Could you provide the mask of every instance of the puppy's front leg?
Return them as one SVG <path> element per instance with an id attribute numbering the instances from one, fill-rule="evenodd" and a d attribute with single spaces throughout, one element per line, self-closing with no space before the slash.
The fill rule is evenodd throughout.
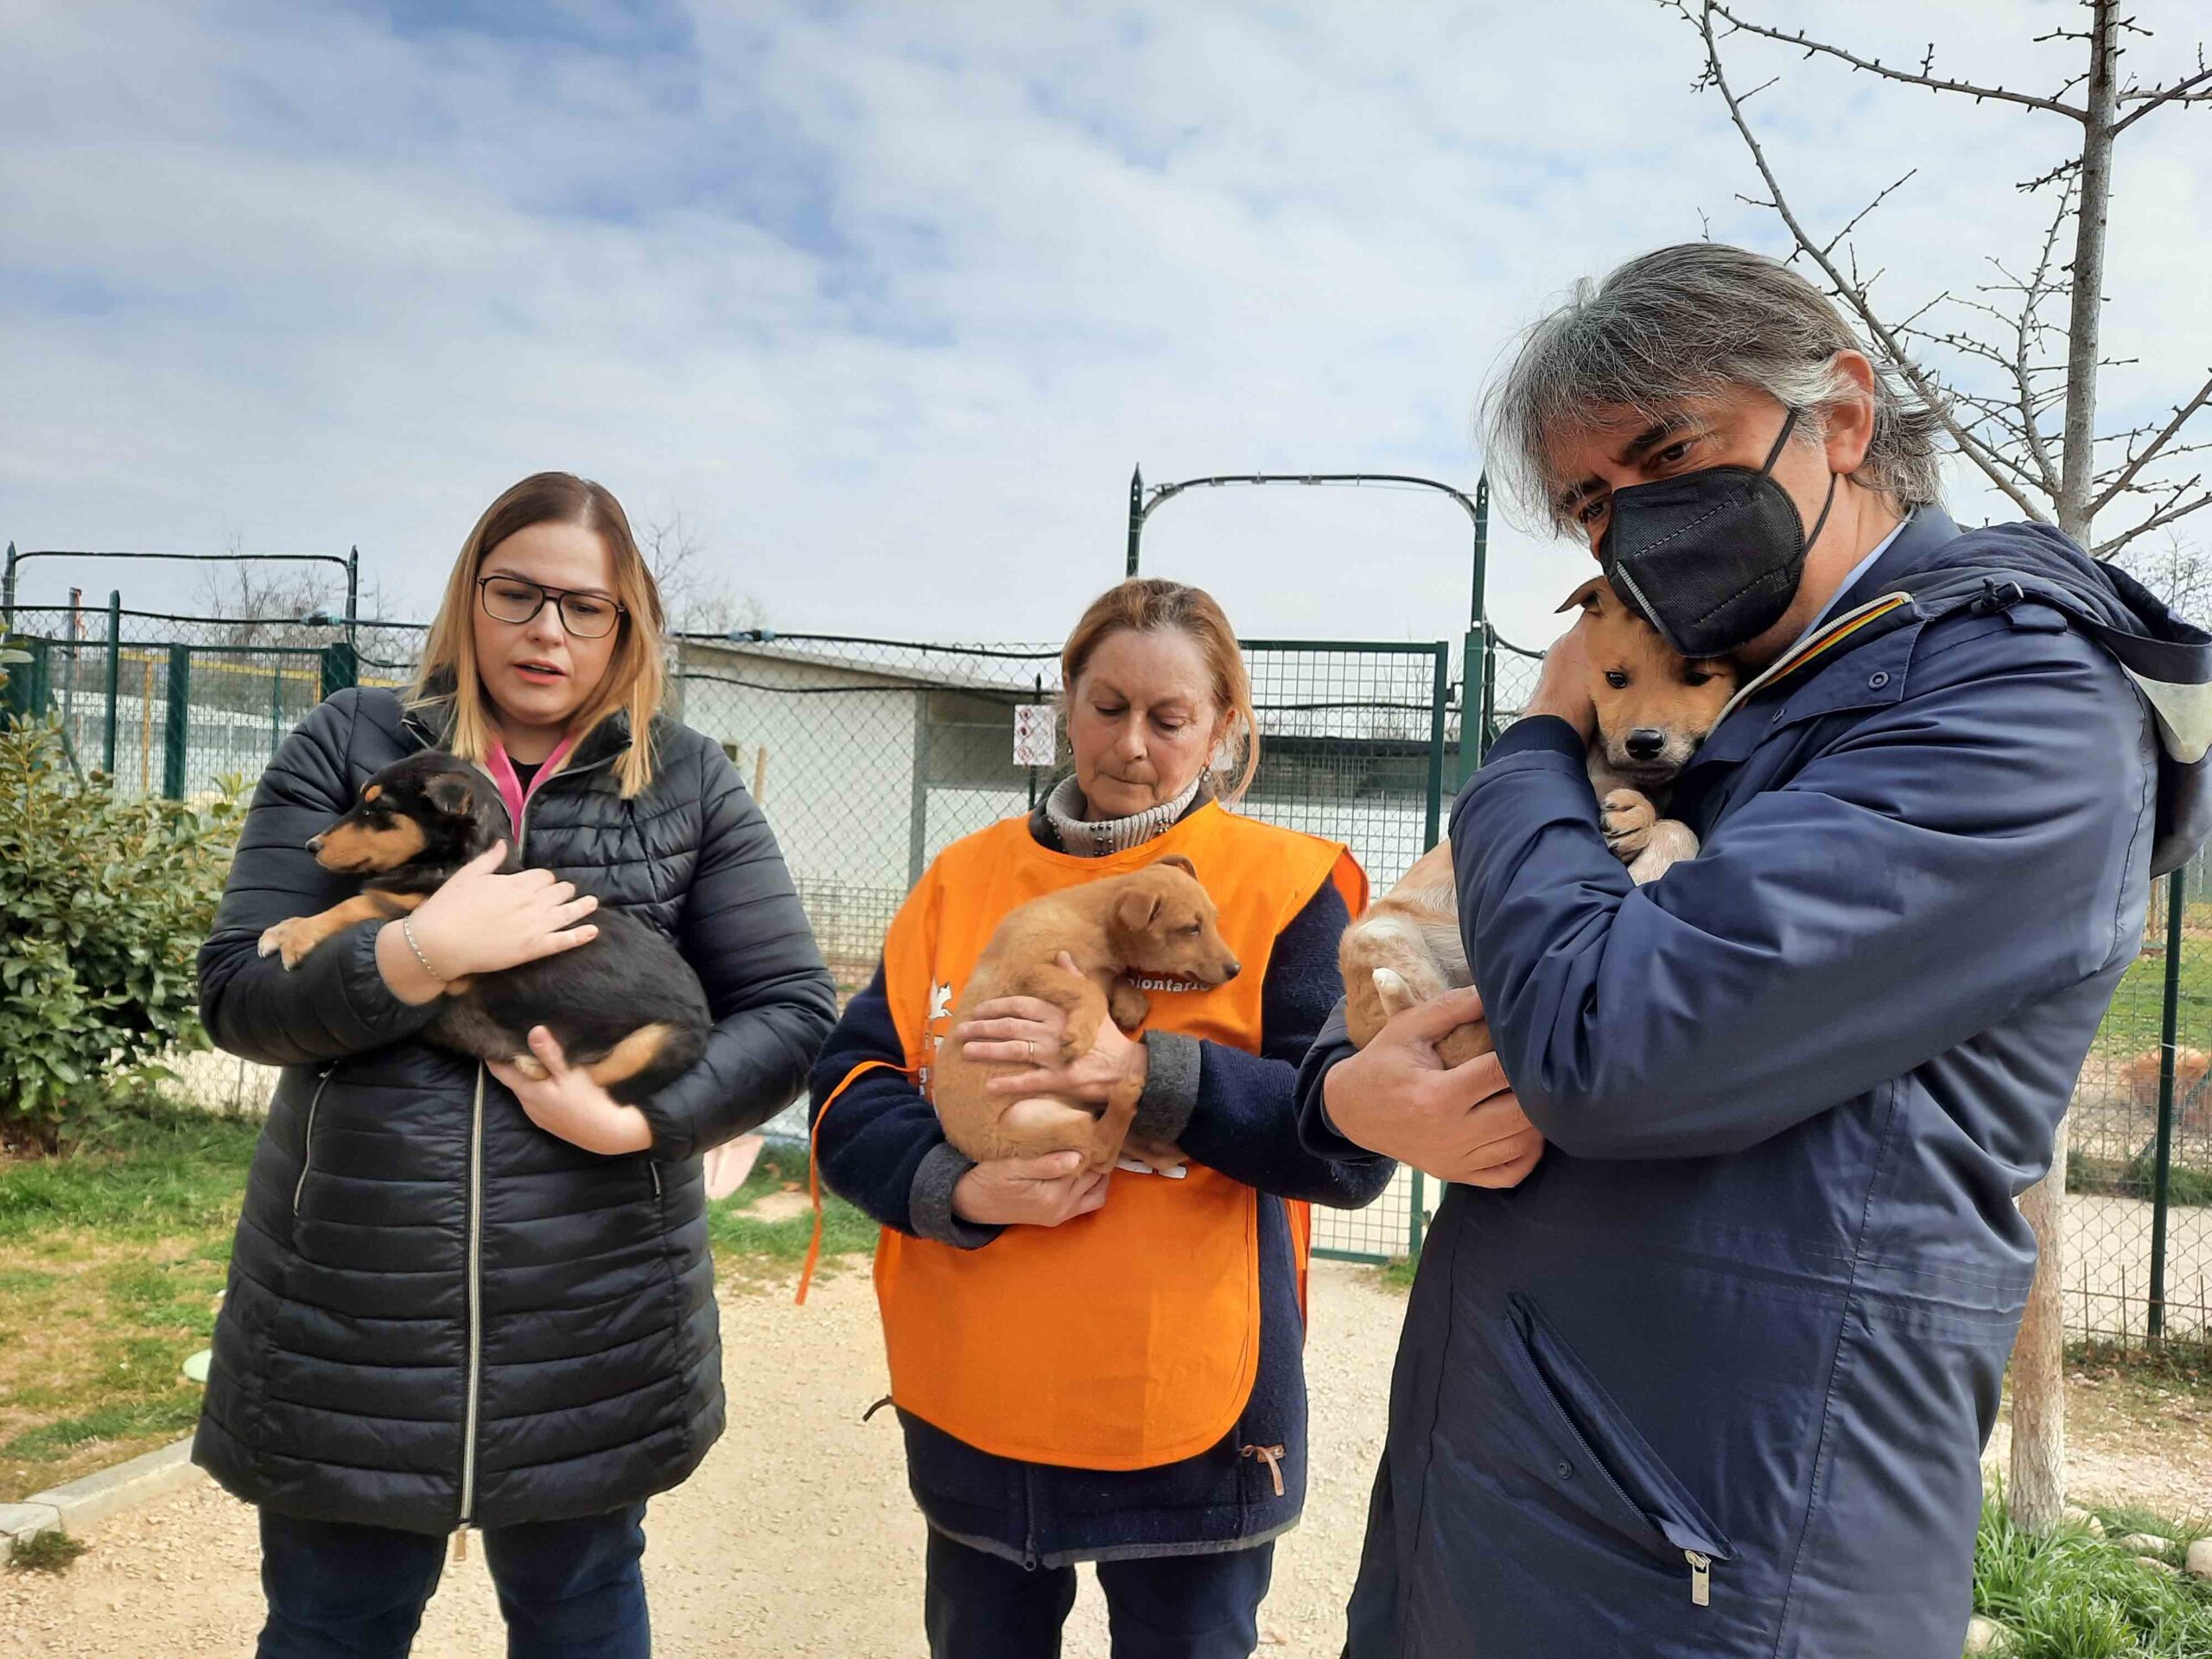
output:
<path id="1" fill-rule="evenodd" d="M 428 895 L 374 890 L 363 893 L 316 915 L 289 918 L 265 930 L 257 944 L 260 957 L 281 954 L 284 969 L 293 970 L 305 956 L 336 932 L 366 919 L 395 920 L 420 906 Z"/>
<path id="2" fill-rule="evenodd" d="M 1618 788 L 1608 792 L 1600 801 L 1600 829 L 1610 849 L 1625 863 L 1633 860 L 1647 849 L 1658 817 L 1654 803 L 1641 791 L 1631 788 Z"/>
<path id="3" fill-rule="evenodd" d="M 1629 863 L 1628 872 L 1633 881 L 1640 886 L 1658 879 L 1673 863 L 1695 856 L 1700 844 L 1694 833 L 1680 821 L 1659 819 L 1650 828 L 1643 850 Z"/>
<path id="4" fill-rule="evenodd" d="M 1133 1033 L 1141 1026 L 1149 1012 L 1149 997 L 1127 979 L 1116 979 L 1109 994 L 1109 1012 L 1117 1027 L 1126 1033 Z"/>

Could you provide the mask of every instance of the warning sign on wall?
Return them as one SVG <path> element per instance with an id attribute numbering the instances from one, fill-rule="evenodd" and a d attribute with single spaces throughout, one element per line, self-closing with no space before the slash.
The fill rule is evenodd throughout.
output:
<path id="1" fill-rule="evenodd" d="M 1055 709 L 1050 704 L 1017 705 L 1014 711 L 1014 764 L 1023 766 L 1051 766 L 1056 760 L 1056 732 Z"/>

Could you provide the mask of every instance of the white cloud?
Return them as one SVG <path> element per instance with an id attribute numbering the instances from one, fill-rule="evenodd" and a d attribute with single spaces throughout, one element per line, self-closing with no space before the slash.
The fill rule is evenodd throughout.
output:
<path id="1" fill-rule="evenodd" d="M 1582 274 L 1699 230 L 1778 248 L 1773 223 L 1734 199 L 1754 181 L 1716 103 L 1691 94 L 1694 46 L 1681 25 L 1632 0 L 1535 8 L 1346 7 L 1289 6 L 706 8 L 641 48 L 605 52 L 541 35 L 396 32 L 368 13 L 255 6 L 18 6 L 0 79 L 0 531 L 22 544 L 361 549 L 388 592 L 426 607 L 451 550 L 488 497 L 525 470 L 566 465 L 605 479 L 641 517 L 678 503 L 779 627 L 965 638 L 1050 638 L 1121 569 L 1126 480 L 1260 469 L 1412 471 L 1472 487 L 1470 410 L 1511 331 Z M 1990 254 L 2024 255 L 2042 209 L 2012 189 L 2063 153 L 2060 123 L 1913 93 L 1769 52 L 1784 80 L 1753 105 L 1802 209 L 1831 227 L 1891 177 L 1922 167 L 1866 237 L 1898 300 L 1976 282 Z M 1213 585 L 1248 632 L 1437 639 L 1465 626 L 1468 538 L 1456 508 L 1414 495 L 1298 491 L 1196 493 L 1162 508 L 1147 535 L 1147 565 Z M 2130 135 L 2114 217 L 2108 340 L 2142 364 L 2110 378 L 2108 410 L 2151 409 L 2191 361 L 2212 365 L 2206 113 L 2177 111 Z M 1933 30 L 1956 66 L 2047 84 L 2062 51 L 2024 42 L 2061 5 L 1869 3 L 1847 25 L 1891 59 L 1914 59 Z M 1500 525 L 1492 547 L 1497 612 L 1516 638 L 1541 639 L 1580 556 Z M 2146 5 L 2145 73 L 2186 38 L 2186 7 Z M 1814 22 L 1834 10 L 1789 3 L 1762 14 Z"/>

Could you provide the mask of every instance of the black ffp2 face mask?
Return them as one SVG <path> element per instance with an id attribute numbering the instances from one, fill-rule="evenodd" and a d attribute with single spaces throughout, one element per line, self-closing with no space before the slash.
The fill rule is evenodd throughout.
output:
<path id="1" fill-rule="evenodd" d="M 1598 549 L 1601 567 L 1622 601 L 1649 620 L 1675 652 L 1692 659 L 1723 656 L 1753 641 L 1779 622 L 1796 594 L 1808 549 L 1825 524 L 1836 488 L 1834 474 L 1820 517 L 1808 535 L 1791 497 L 1770 474 L 1799 418 L 1793 409 L 1760 468 L 1722 465 L 1617 490 L 1611 498 L 1610 521 Z"/>

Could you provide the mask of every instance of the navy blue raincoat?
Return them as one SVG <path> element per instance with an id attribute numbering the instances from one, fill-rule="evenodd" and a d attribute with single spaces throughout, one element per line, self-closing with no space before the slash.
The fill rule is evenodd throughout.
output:
<path id="1" fill-rule="evenodd" d="M 1692 1658 L 1956 1659 L 1968 1617 L 1980 1467 L 2036 1257 L 2013 1198 L 2044 1173 L 2077 1072 L 2145 923 L 2160 779 L 2186 790 L 2149 706 L 2097 632 L 2202 641 L 2049 529 L 2018 525 L 1961 534 L 1939 511 L 1922 510 L 1836 607 L 1840 618 L 1897 588 L 1945 592 L 1872 619 L 1741 702 L 1683 774 L 1672 806 L 1703 838 L 1701 855 L 1638 890 L 1599 837 L 1580 744 L 1565 721 L 1531 719 L 1510 729 L 1462 793 L 1451 820 L 1463 929 L 1504 1068 L 1549 1149 L 1516 1190 L 1447 1189 L 1420 1265 L 1393 1382 L 1390 1427 L 1350 1616 L 1350 1659 Z M 1320 1106 L 1323 1075 L 1345 1052 L 1340 1011 L 1302 1070 L 1301 1122 L 1316 1147 L 1343 1148 Z M 1958 579 L 1966 567 L 2015 571 L 2024 583 Z"/>

